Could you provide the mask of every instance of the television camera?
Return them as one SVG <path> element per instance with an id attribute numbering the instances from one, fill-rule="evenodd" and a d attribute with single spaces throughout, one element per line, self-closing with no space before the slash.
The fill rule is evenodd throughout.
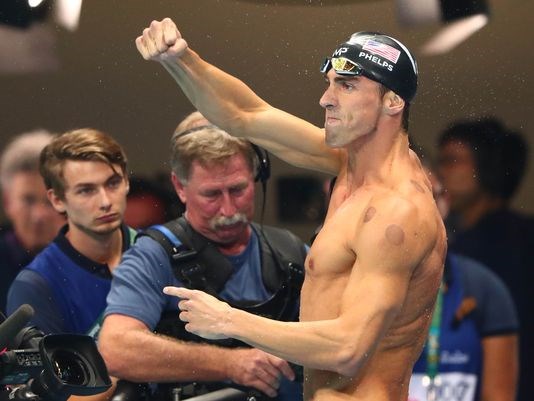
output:
<path id="1" fill-rule="evenodd" d="M 72 395 L 79 395 L 84 396 L 102 393 L 111 387 L 111 382 L 104 362 L 96 347 L 94 340 L 90 336 L 70 334 L 45 335 L 35 327 L 23 327 L 29 322 L 34 312 L 30 305 L 22 305 L 0 325 L 0 400 L 64 401 Z"/>

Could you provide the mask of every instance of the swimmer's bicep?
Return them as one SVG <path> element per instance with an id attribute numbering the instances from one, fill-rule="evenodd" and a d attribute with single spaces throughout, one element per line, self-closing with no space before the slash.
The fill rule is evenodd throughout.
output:
<path id="1" fill-rule="evenodd" d="M 371 355 L 385 335 L 401 311 L 407 295 L 410 279 L 418 258 L 420 246 L 412 236 L 417 216 L 411 208 L 401 204 L 381 201 L 370 203 L 362 215 L 361 220 L 350 245 L 356 256 L 347 284 L 342 295 L 339 321 L 341 330 L 345 330 L 351 333 L 350 337 L 355 339 L 354 345 L 356 358 Z"/>
<path id="2" fill-rule="evenodd" d="M 405 298 L 412 273 L 411 263 L 401 251 L 400 255 L 397 251 L 377 248 L 362 252 L 354 264 L 348 283 L 343 295 L 342 308 L 350 308 L 355 305 L 359 314 L 368 313 L 369 320 L 373 320 L 380 314 L 395 316 L 400 309 Z"/>
<path id="3" fill-rule="evenodd" d="M 403 304 L 406 298 L 410 277 L 409 268 L 400 265 L 396 260 L 397 256 L 389 255 L 385 252 L 375 249 L 376 252 L 371 252 L 366 256 L 357 259 L 342 297 L 340 316 L 342 326 L 353 333 L 354 338 L 358 338 L 358 354 L 364 355 L 371 354 L 401 312 Z M 369 241 L 370 244 L 376 245 L 380 243 L 378 239 Z"/>
<path id="4" fill-rule="evenodd" d="M 409 278 L 408 274 L 401 273 L 393 274 L 391 267 L 386 267 L 384 262 L 380 268 L 376 268 L 358 259 L 354 266 L 348 283 L 342 296 L 340 319 L 341 327 L 350 332 L 355 340 L 355 354 L 366 357 L 372 354 L 391 326 L 401 311 L 407 292 Z"/>

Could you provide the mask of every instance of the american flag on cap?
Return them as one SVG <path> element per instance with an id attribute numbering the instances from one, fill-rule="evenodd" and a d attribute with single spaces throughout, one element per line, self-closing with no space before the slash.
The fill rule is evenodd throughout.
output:
<path id="1" fill-rule="evenodd" d="M 372 39 L 368 39 L 363 46 L 362 49 L 381 56 L 394 63 L 397 62 L 401 53 L 399 50 L 387 44 L 383 43 L 377 41 Z"/>

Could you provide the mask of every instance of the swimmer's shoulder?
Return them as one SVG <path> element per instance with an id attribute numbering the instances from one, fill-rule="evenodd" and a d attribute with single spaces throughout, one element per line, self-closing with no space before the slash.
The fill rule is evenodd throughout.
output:
<path id="1" fill-rule="evenodd" d="M 378 191 L 368 202 L 364 207 L 357 229 L 352 237 L 351 248 L 358 257 L 373 265 L 379 262 L 386 266 L 390 265 L 396 268 L 400 266 L 411 272 L 428 256 L 434 246 L 433 233 L 435 229 L 425 222 L 425 217 L 417 203 L 410 199 L 394 191 Z"/>
<path id="2" fill-rule="evenodd" d="M 417 194 L 424 195 L 417 189 L 413 189 L 406 191 L 389 190 L 385 189 L 374 192 L 363 207 L 360 226 L 363 230 L 367 225 L 370 230 L 374 230 L 393 225 L 400 227 L 404 232 L 409 233 L 416 237 L 432 237 L 437 229 L 437 221 L 435 207 L 428 206 L 428 201 L 426 196 L 417 196 Z"/>

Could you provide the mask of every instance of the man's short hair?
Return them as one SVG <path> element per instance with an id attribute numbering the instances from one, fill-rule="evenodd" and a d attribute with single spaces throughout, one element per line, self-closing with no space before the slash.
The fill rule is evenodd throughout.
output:
<path id="1" fill-rule="evenodd" d="M 185 117 L 178 125 L 175 130 L 175 134 L 178 135 L 182 134 L 187 131 L 195 128 L 203 126 L 212 125 L 199 111 L 194 111 Z"/>
<path id="2" fill-rule="evenodd" d="M 3 190 L 7 190 L 14 175 L 20 172 L 39 172 L 39 157 L 42 150 L 45 146 L 51 142 L 53 138 L 53 134 L 45 130 L 40 129 L 18 135 L 9 142 L 0 156 L 0 185 Z"/>
<path id="3" fill-rule="evenodd" d="M 48 145 L 43 149 L 40 159 L 40 171 L 45 183 L 47 189 L 53 189 L 56 195 L 60 198 L 64 198 L 65 190 L 65 186 L 63 174 L 63 168 L 66 161 L 99 161 L 107 164 L 114 170 L 114 165 L 118 165 L 123 175 L 126 176 L 127 158 L 121 146 L 109 135 L 101 131 L 89 128 L 83 128 L 66 132 L 58 136 Z"/>
<path id="4" fill-rule="evenodd" d="M 176 131 L 171 140 L 171 166 L 173 171 L 181 182 L 186 184 L 190 176 L 192 164 L 195 161 L 206 167 L 223 163 L 233 156 L 240 153 L 244 156 L 246 160 L 251 172 L 255 171 L 256 163 L 256 159 L 250 143 L 245 139 L 233 137 L 218 127 L 211 125 L 194 127 L 184 132 Z"/>
<path id="5" fill-rule="evenodd" d="M 526 170 L 528 155 L 528 146 L 521 133 L 507 129 L 499 119 L 490 116 L 474 120 L 462 120 L 455 122 L 446 129 L 441 135 L 438 142 L 440 148 L 451 141 L 460 142 L 471 148 L 475 163 L 476 173 L 481 187 L 490 194 L 497 196 L 505 200 L 509 200 L 517 190 Z"/>

